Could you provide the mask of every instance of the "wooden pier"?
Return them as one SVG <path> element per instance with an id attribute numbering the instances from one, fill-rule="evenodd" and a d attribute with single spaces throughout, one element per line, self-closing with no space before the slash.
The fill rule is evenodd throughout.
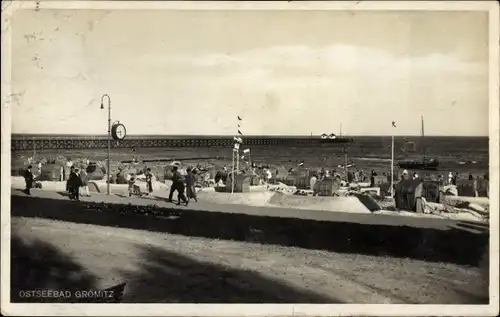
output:
<path id="1" fill-rule="evenodd" d="M 11 138 L 11 151 L 39 150 L 56 149 L 92 149 L 107 148 L 107 136 L 100 135 L 92 136 L 86 136 L 70 135 L 66 136 L 44 135 L 19 135 L 13 134 Z M 181 148 L 212 147 L 231 146 L 233 143 L 233 136 L 134 136 L 132 135 L 121 141 L 112 140 L 111 145 L 112 148 Z M 306 145 L 319 144 L 321 138 L 308 136 L 244 136 L 244 145 Z"/>

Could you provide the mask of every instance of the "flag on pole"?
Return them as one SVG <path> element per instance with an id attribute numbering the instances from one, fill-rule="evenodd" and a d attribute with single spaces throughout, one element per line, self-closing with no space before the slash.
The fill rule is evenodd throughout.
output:
<path id="1" fill-rule="evenodd" d="M 241 121 L 243 119 L 239 116 L 237 116 L 238 120 Z"/>
<path id="2" fill-rule="evenodd" d="M 242 152 L 246 154 L 249 153 L 250 153 L 250 149 L 246 149 Z"/>
<path id="3" fill-rule="evenodd" d="M 238 133 L 241 135 L 243 135 L 241 131 L 238 129 Z"/>
<path id="4" fill-rule="evenodd" d="M 392 125 L 395 129 L 396 125 L 395 121 L 392 121 Z"/>
<path id="5" fill-rule="evenodd" d="M 240 143 L 240 144 L 244 142 L 243 141 L 242 138 L 234 136 L 236 137 L 233 138 L 235 142 Z"/>

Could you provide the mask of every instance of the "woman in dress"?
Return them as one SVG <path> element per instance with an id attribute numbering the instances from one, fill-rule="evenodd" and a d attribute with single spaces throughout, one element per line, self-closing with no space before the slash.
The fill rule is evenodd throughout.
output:
<path id="1" fill-rule="evenodd" d="M 195 188 L 196 178 L 196 170 L 191 170 L 191 168 L 189 168 L 185 171 L 187 171 L 186 182 L 186 191 L 188 202 L 190 199 L 194 199 L 196 203 L 197 201 L 196 192 Z"/>

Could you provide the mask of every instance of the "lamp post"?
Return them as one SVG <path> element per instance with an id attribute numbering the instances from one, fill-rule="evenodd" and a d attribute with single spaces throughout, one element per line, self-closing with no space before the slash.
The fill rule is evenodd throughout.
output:
<path id="1" fill-rule="evenodd" d="M 108 94 L 103 94 L 101 98 L 101 108 L 99 109 L 104 109 L 104 98 L 107 97 L 108 101 L 108 125 L 107 146 L 107 166 L 106 170 L 107 170 L 106 174 L 107 182 L 107 195 L 110 195 L 110 163 L 111 135 L 111 100 Z"/>

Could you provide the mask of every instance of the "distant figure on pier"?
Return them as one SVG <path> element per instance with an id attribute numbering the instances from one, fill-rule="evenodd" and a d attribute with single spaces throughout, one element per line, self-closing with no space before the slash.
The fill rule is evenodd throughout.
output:
<path id="1" fill-rule="evenodd" d="M 30 164 L 27 169 L 26 169 L 24 173 L 24 177 L 26 185 L 25 192 L 27 195 L 31 195 L 31 193 L 30 191 L 33 186 L 34 176 L 33 178 L 32 167 Z"/>

